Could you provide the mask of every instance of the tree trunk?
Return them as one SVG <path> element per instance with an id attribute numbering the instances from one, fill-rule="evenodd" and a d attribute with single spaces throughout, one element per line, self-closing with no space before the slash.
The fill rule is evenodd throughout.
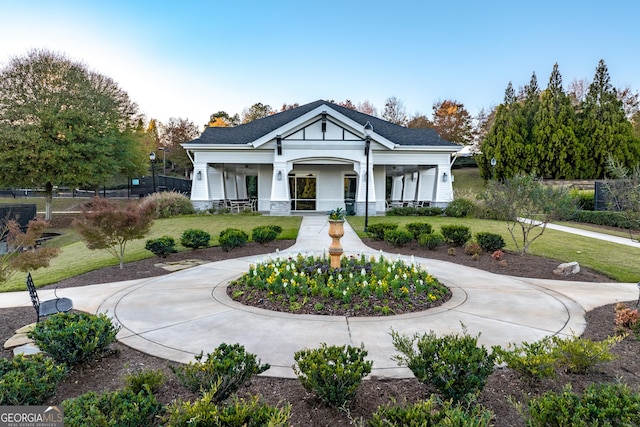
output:
<path id="1" fill-rule="evenodd" d="M 47 182 L 45 186 L 45 221 L 51 221 L 52 217 L 52 207 L 53 191 L 53 187 L 51 182 Z"/>

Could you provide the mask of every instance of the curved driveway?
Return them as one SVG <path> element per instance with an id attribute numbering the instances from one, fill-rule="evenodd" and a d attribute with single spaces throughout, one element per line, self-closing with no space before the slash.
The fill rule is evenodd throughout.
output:
<path id="1" fill-rule="evenodd" d="M 104 298 L 95 311 L 106 312 L 122 325 L 118 340 L 141 351 L 178 362 L 191 362 L 195 354 L 211 352 L 221 343 L 239 343 L 273 367 L 264 374 L 282 377 L 293 377 L 293 355 L 298 349 L 317 347 L 320 343 L 364 345 L 374 363 L 372 375 L 384 377 L 411 377 L 410 370 L 398 367 L 391 357 L 395 354 L 390 335 L 391 329 L 406 334 L 422 333 L 432 330 L 438 334 L 461 333 L 463 324 L 471 335 L 480 334 L 480 342 L 486 346 L 535 341 L 545 336 L 557 334 L 580 334 L 585 327 L 584 312 L 592 308 L 614 302 L 633 300 L 639 296 L 636 284 L 600 284 L 519 278 L 495 274 L 447 262 L 420 258 L 413 259 L 453 290 L 453 298 L 440 307 L 423 312 L 388 317 L 358 318 L 286 314 L 240 305 L 226 296 L 227 283 L 241 275 L 250 264 L 266 257 L 260 256 L 209 263 L 163 276 L 127 283 Z M 281 254 L 315 251 L 319 253 L 329 245 L 326 217 L 322 216 L 304 216 L 296 245 Z M 346 253 L 377 253 L 366 247 L 346 222 L 342 242 Z"/>

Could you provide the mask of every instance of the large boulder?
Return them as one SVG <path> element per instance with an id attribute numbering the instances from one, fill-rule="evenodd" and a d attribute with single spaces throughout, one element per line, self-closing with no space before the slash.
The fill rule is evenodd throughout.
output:
<path id="1" fill-rule="evenodd" d="M 570 262 L 568 263 L 564 263 L 559 265 L 553 270 L 553 274 L 562 276 L 566 276 L 578 274 L 580 271 L 580 267 L 578 262 Z"/>

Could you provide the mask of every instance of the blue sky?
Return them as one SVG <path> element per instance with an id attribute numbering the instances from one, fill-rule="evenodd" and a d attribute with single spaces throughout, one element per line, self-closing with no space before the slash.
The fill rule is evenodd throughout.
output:
<path id="1" fill-rule="evenodd" d="M 501 102 L 509 80 L 517 88 L 526 84 L 535 70 L 540 86 L 545 88 L 554 63 L 558 63 L 565 87 L 574 79 L 592 79 L 598 61 L 604 58 L 615 86 L 630 86 L 635 91 L 640 90 L 640 31 L 638 27 L 640 4 L 637 0 L 583 1 L 558 0 L 529 2 L 513 1 L 369 1 L 327 0 L 320 2 L 301 0 L 220 1 L 50 0 L 0 0 L 3 22 L 0 28 L 0 66 L 33 48 L 45 48 L 63 53 L 114 79 L 138 103 L 145 115 L 164 121 L 171 117 L 188 118 L 201 127 L 212 113 L 223 110 L 233 114 L 259 101 L 278 109 L 284 103 L 308 103 L 318 99 L 351 100 L 355 103 L 370 100 L 381 113 L 386 98 L 394 96 L 403 101 L 409 114 L 431 114 L 433 102 L 451 98 L 463 103 L 472 114 Z"/>

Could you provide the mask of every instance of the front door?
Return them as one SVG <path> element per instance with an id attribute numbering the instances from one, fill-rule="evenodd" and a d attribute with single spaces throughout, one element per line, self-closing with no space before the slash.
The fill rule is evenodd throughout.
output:
<path id="1" fill-rule="evenodd" d="M 289 183 L 291 203 L 291 208 L 293 211 L 316 210 L 316 176 L 312 174 L 308 174 L 303 176 L 297 176 L 293 174 L 289 174 Z"/>

